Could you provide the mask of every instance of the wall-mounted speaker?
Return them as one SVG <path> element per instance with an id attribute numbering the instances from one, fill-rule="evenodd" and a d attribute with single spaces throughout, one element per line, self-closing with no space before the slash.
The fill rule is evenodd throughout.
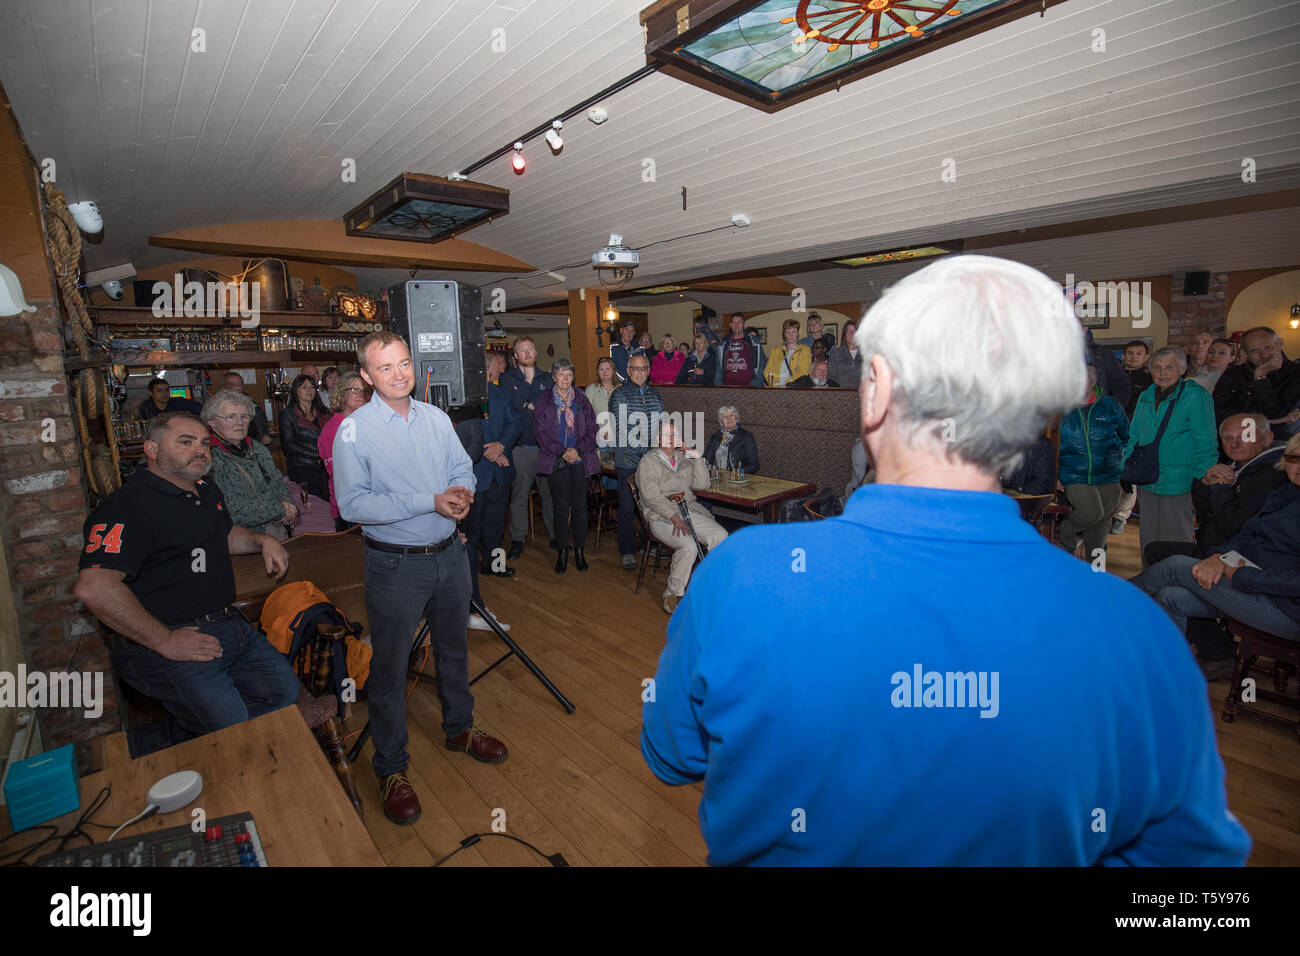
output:
<path id="1" fill-rule="evenodd" d="M 478 288 L 451 281 L 431 280 L 414 280 L 391 287 L 388 291 L 391 330 L 408 341 L 416 376 L 414 397 L 445 409 L 479 404 L 487 400 L 486 358 L 481 294 Z"/>
<path id="2" fill-rule="evenodd" d="M 1195 296 L 1204 295 L 1209 291 L 1210 271 L 1197 271 L 1195 272 L 1186 272 L 1185 277 L 1183 295 L 1188 296 Z"/>

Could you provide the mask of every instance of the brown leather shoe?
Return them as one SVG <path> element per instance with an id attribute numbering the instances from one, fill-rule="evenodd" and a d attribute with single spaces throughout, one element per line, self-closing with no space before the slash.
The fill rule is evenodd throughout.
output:
<path id="1" fill-rule="evenodd" d="M 663 596 L 663 610 L 670 615 L 674 612 L 678 605 L 680 599 L 679 596 L 672 594 L 666 591 Z"/>
<path id="2" fill-rule="evenodd" d="M 473 727 L 456 737 L 446 737 L 446 746 L 448 750 L 467 752 L 477 760 L 488 763 L 500 763 L 508 757 L 508 751 L 505 745 L 497 739 L 483 733 Z"/>
<path id="3" fill-rule="evenodd" d="M 391 821 L 400 825 L 410 825 L 417 821 L 421 813 L 421 808 L 418 798 L 404 773 L 396 773 L 386 776 L 381 783 L 381 794 L 384 814 Z"/>

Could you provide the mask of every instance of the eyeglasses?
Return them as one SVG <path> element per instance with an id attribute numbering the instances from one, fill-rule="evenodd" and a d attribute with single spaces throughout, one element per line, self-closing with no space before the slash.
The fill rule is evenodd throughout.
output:
<path id="1" fill-rule="evenodd" d="M 236 414 L 224 416 L 213 416 L 218 420 L 222 421 L 228 424 L 242 423 L 246 423 L 253 420 L 253 416 L 246 414 Z"/>
<path id="2" fill-rule="evenodd" d="M 1287 464 L 1300 464 L 1300 453 L 1295 454 L 1289 454 L 1282 456 Z"/>
<path id="3" fill-rule="evenodd" d="M 649 366 L 643 365 L 633 365 L 628 367 L 629 372 L 642 372 L 649 371 Z"/>
<path id="4" fill-rule="evenodd" d="M 345 393 L 349 393 L 363 394 L 367 391 L 365 388 L 352 386 L 344 389 Z"/>

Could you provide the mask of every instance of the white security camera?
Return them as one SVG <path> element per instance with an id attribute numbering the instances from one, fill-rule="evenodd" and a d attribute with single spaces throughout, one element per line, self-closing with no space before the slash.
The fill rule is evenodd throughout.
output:
<path id="1" fill-rule="evenodd" d="M 124 297 L 123 283 L 119 280 L 114 279 L 103 283 L 102 287 L 112 300 L 119 301 Z"/>
<path id="2" fill-rule="evenodd" d="M 88 234 L 97 234 L 103 229 L 103 221 L 102 216 L 96 203 L 92 201 L 83 201 L 71 204 L 67 207 L 72 214 L 77 225 L 80 229 Z"/>

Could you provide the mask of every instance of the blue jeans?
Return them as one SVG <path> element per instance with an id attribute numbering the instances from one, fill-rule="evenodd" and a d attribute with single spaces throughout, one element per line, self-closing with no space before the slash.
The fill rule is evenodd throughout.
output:
<path id="1" fill-rule="evenodd" d="M 1192 556 L 1174 555 L 1150 567 L 1130 581 L 1155 599 L 1183 633 L 1187 634 L 1187 621 L 1189 617 L 1213 618 L 1227 616 L 1256 629 L 1284 638 L 1300 639 L 1300 624 L 1279 609 L 1271 598 L 1265 595 L 1247 593 L 1233 588 L 1225 575 L 1209 590 L 1202 588 L 1192 575 L 1191 568 L 1200 560 Z"/>
<path id="2" fill-rule="evenodd" d="M 368 686 L 369 721 L 375 752 L 372 765 L 379 778 L 405 770 L 408 764 L 405 696 L 407 673 L 414 638 L 422 616 L 431 627 L 437 691 L 442 711 L 442 728 L 448 736 L 455 737 L 472 727 L 474 700 L 468 684 L 467 628 L 471 590 L 470 565 L 467 550 L 457 534 L 449 548 L 432 555 L 401 555 L 364 546 L 365 594 L 373 651 Z"/>
<path id="3" fill-rule="evenodd" d="M 110 656 L 115 671 L 132 687 L 162 703 L 179 727 L 179 732 L 172 728 L 172 742 L 193 738 L 248 720 L 295 703 L 302 685 L 285 656 L 241 616 L 236 614 L 226 620 L 203 624 L 198 630 L 216 638 L 221 644 L 222 656 L 206 662 L 175 662 L 142 645 L 119 637 Z"/>

